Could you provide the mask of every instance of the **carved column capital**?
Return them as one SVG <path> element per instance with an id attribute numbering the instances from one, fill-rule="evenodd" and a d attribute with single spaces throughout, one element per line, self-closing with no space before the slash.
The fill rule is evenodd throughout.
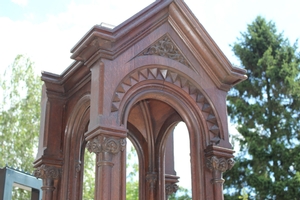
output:
<path id="1" fill-rule="evenodd" d="M 173 184 L 167 184 L 165 187 L 167 197 L 168 196 L 172 195 L 170 194 L 176 193 L 179 187 L 178 186 L 176 183 L 171 183 Z"/>
<path id="2" fill-rule="evenodd" d="M 45 165 L 43 164 L 34 171 L 33 175 L 38 178 L 45 179 L 57 179 L 59 178 L 61 173 L 61 169 L 60 168 L 55 166 Z"/>
<path id="3" fill-rule="evenodd" d="M 43 185 L 41 188 L 43 191 L 43 200 L 52 200 L 53 198 L 53 192 L 55 189 L 54 182 L 58 180 L 60 178 L 61 174 L 61 168 L 59 167 L 48 165 L 43 164 L 35 170 L 33 174 L 38 178 L 44 179 L 43 180 Z"/>
<path id="4" fill-rule="evenodd" d="M 219 158 L 215 156 L 213 156 L 206 159 L 206 166 L 211 170 L 213 174 L 213 179 L 210 181 L 214 184 L 220 184 L 221 188 L 221 190 L 223 190 L 222 187 L 224 180 L 222 176 L 223 172 L 224 172 L 231 169 L 232 168 L 234 164 L 234 160 L 231 158 L 227 159 L 223 157 Z"/>
<path id="5" fill-rule="evenodd" d="M 213 156 L 206 159 L 206 166 L 212 171 L 216 171 L 224 172 L 231 169 L 234 165 L 235 162 L 234 161 L 232 158 L 227 159 L 225 158 L 219 158 L 215 156 Z"/>
<path id="6" fill-rule="evenodd" d="M 124 150 L 126 146 L 126 140 L 125 138 L 119 139 L 117 139 L 109 137 L 102 136 L 98 136 L 94 138 L 87 143 L 87 148 L 89 152 L 93 152 L 97 154 L 106 152 L 107 153 L 116 154 L 119 152 Z"/>

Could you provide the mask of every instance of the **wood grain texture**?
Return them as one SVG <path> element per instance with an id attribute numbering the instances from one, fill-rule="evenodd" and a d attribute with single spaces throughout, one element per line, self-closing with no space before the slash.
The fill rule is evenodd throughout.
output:
<path id="1" fill-rule="evenodd" d="M 72 57 L 75 61 L 60 75 L 43 72 L 42 79 L 45 83 L 43 88 L 41 129 L 38 154 L 34 164 L 37 170 L 43 166 L 47 168 L 54 167 L 62 172 L 57 178 L 44 177 L 44 187 L 55 189 L 46 192 L 43 199 L 81 199 L 83 175 L 83 153 L 86 146 L 96 154 L 97 166 L 95 173 L 95 199 L 108 200 L 125 199 L 126 169 L 126 153 L 121 147 L 125 138 L 129 138 L 135 147 L 139 158 L 139 199 L 165 199 L 176 190 L 176 184 L 179 180 L 174 169 L 173 132 L 175 125 L 181 121 L 185 122 L 189 132 L 190 143 L 192 192 L 193 199 L 210 200 L 223 200 L 222 184 L 223 185 L 222 173 L 231 167 L 233 152 L 229 140 L 227 119 L 226 96 L 229 89 L 236 84 L 246 79 L 245 71 L 232 66 L 203 27 L 182 0 L 162 0 L 155 2 L 112 30 L 96 24 L 72 49 Z"/>

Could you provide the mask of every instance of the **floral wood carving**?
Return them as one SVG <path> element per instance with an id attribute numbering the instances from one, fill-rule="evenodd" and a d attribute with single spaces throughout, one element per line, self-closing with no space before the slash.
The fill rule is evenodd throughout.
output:
<path id="1" fill-rule="evenodd" d="M 177 61 L 190 68 L 191 68 L 191 66 L 174 43 L 167 34 L 160 39 L 145 50 L 140 54 L 138 55 L 156 55 L 164 57 Z"/>
<path id="2" fill-rule="evenodd" d="M 35 177 L 43 179 L 58 179 L 61 173 L 61 169 L 57 167 L 54 166 L 42 165 L 36 169 L 33 174 Z"/>
<path id="3" fill-rule="evenodd" d="M 154 68 L 146 68 L 138 69 L 134 71 L 128 75 L 120 82 L 115 91 L 112 102 L 111 108 L 111 112 L 117 112 L 119 109 L 119 105 L 123 97 L 128 90 L 133 86 L 142 81 L 147 80 L 160 80 L 168 82 L 176 85 L 181 88 L 185 91 L 194 99 L 201 110 L 204 117 L 206 117 L 206 121 L 210 132 L 215 136 L 219 136 L 220 131 L 219 127 L 220 127 L 215 113 L 217 113 L 210 104 L 207 99 L 195 85 L 186 78 L 169 68 L 156 67 Z"/>
<path id="4" fill-rule="evenodd" d="M 120 151 L 122 151 L 125 149 L 126 145 L 126 139 L 117 139 L 106 137 L 100 138 L 103 136 L 99 136 L 92 139 L 92 140 L 87 143 L 87 148 L 89 152 L 93 152 L 97 154 L 99 153 L 106 152 L 114 154 L 116 154 Z"/>
<path id="5" fill-rule="evenodd" d="M 179 188 L 177 184 L 173 183 L 174 184 L 167 184 L 166 187 L 166 195 L 168 195 L 168 196 L 172 194 L 177 192 L 178 188 Z"/>
<path id="6" fill-rule="evenodd" d="M 234 160 L 232 158 L 228 159 L 222 158 L 218 158 L 215 156 L 211 156 L 213 157 L 207 158 L 206 163 L 207 167 L 211 170 L 213 171 L 218 170 L 216 171 L 224 172 L 231 169 L 234 165 Z"/>

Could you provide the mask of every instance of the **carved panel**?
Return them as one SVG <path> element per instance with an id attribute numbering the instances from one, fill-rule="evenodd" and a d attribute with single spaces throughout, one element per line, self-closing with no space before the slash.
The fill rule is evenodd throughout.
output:
<path id="1" fill-rule="evenodd" d="M 160 67 L 156 67 L 152 68 L 146 68 L 138 69 L 132 72 L 122 80 L 116 89 L 112 101 L 111 112 L 117 112 L 119 109 L 119 105 L 123 97 L 128 90 L 133 86 L 142 81 L 147 80 L 160 80 L 168 82 L 178 86 L 189 94 L 195 101 L 201 110 L 204 117 L 206 117 L 206 120 L 209 131 L 219 138 L 220 129 L 218 128 L 220 127 L 215 113 L 217 113 L 210 104 L 206 97 L 202 93 L 194 84 L 185 77 L 182 76 L 172 69 Z M 212 144 L 217 142 L 211 141 Z"/>
<path id="2" fill-rule="evenodd" d="M 175 44 L 170 38 L 168 35 L 165 35 L 162 37 L 157 41 L 149 47 L 145 49 L 142 53 L 139 54 L 139 56 L 144 55 L 156 55 L 168 58 L 176 61 L 181 63 L 186 66 L 192 69 L 191 66 L 187 60 L 183 55 L 179 49 Z"/>

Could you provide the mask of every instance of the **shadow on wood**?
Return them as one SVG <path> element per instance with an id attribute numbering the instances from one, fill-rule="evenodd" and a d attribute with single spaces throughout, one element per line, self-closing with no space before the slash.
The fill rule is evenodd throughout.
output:
<path id="1" fill-rule="evenodd" d="M 126 169 L 126 137 L 130 138 L 136 149 L 139 159 L 139 199 L 166 199 L 169 194 L 173 192 L 178 180 L 174 168 L 172 137 L 168 137 L 177 123 L 181 121 L 185 122 L 189 132 L 191 161 L 192 199 L 223 199 L 223 184 L 222 173 L 233 166 L 233 150 L 229 142 L 226 105 L 226 96 L 229 89 L 246 78 L 244 70 L 233 67 L 186 5 L 182 0 L 165 0 L 155 2 L 115 28 L 110 28 L 99 25 L 94 26 L 71 50 L 75 62 L 60 75 L 44 72 L 41 77 L 44 82 L 42 102 L 42 116 L 39 149 L 34 165 L 39 172 L 37 176 L 43 178 L 43 199 L 82 199 L 83 156 L 85 147 L 96 154 L 95 187 L 95 199 L 125 199 Z"/>

